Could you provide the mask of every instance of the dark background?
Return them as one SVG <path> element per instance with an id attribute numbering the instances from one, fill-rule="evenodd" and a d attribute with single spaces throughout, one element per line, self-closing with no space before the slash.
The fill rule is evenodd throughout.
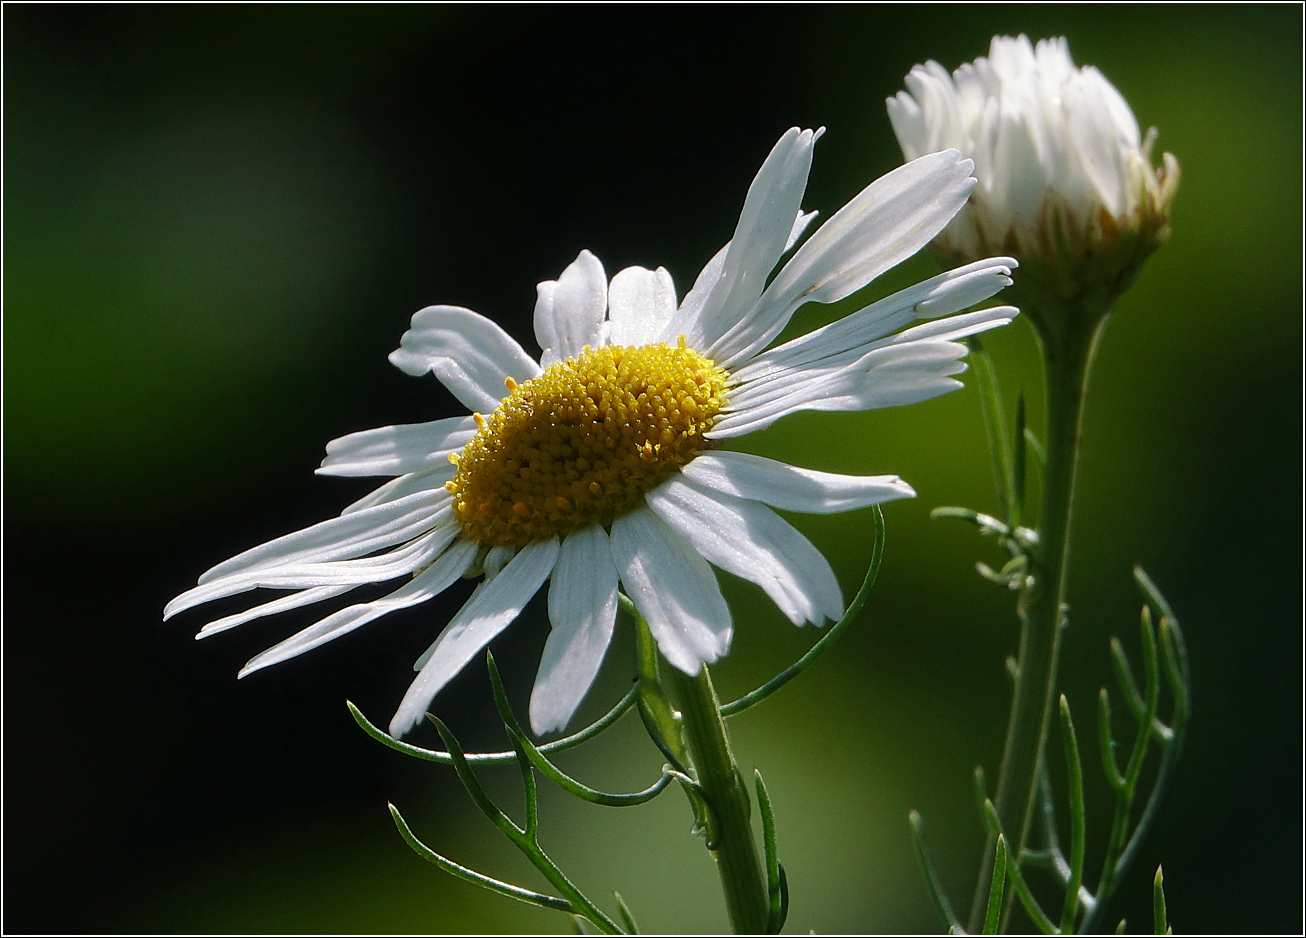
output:
<path id="1" fill-rule="evenodd" d="M 385 363 L 413 311 L 434 301 L 467 305 L 500 321 L 529 347 L 534 288 L 588 246 L 615 272 L 628 264 L 667 265 L 682 292 L 731 231 L 752 173 L 786 127 L 826 125 L 805 204 L 826 215 L 901 160 L 882 105 L 913 64 L 933 57 L 950 68 L 986 52 L 991 34 L 1067 35 L 1077 62 L 1098 64 L 1184 166 L 1170 239 L 1120 305 L 1101 351 L 1088 416 L 1062 677 L 1087 742 L 1097 686 L 1110 680 L 1107 638 L 1117 632 L 1138 658 L 1132 563 L 1142 562 L 1174 603 L 1191 644 L 1196 699 L 1190 744 L 1160 821 L 1111 916 L 1148 931 L 1150 875 L 1161 861 L 1176 931 L 1298 932 L 1302 928 L 1301 285 L 1301 10 L 1296 7 L 139 7 L 8 5 L 4 10 L 4 929 L 15 931 L 564 931 L 566 918 L 484 894 L 419 861 L 397 837 L 384 806 L 392 799 L 435 849 L 497 875 L 543 885 L 475 811 L 448 770 L 408 760 L 366 739 L 344 709 L 346 697 L 384 723 L 411 679 L 410 665 L 467 592 L 386 618 L 323 649 L 237 683 L 241 663 L 318 615 L 308 609 L 195 644 L 192 633 L 227 607 L 161 623 L 161 607 L 215 561 L 337 512 L 371 483 L 312 477 L 325 441 L 352 430 L 461 412 L 433 379 L 409 379 Z M 974 389 L 923 405 L 864 415 L 798 415 L 747 441 L 747 448 L 824 470 L 902 474 L 921 497 L 887 507 L 890 544 L 881 580 L 860 622 L 817 669 L 733 725 L 740 760 L 767 773 L 793 896 L 791 932 L 934 929 L 908 840 L 907 810 L 923 811 L 947 888 L 965 907 L 981 840 L 969 780 L 976 763 L 996 772 L 1009 694 L 1001 664 L 1016 642 L 1011 597 L 975 576 L 972 561 L 999 559 L 966 528 L 927 521 L 938 503 L 996 508 Z M 718 930 L 726 924 L 715 877 L 680 795 L 621 812 L 545 793 L 544 845 L 600 902 L 617 887 L 649 930 Z M 809 644 L 751 585 L 725 584 L 740 628 L 717 681 L 731 697 L 780 669 Z M 660 762 L 632 722 L 563 762 L 593 784 L 642 788 Z M 483 666 L 475 665 L 437 699 L 435 709 L 471 746 L 499 748 Z M 830 557 L 850 596 L 869 554 L 869 516 L 860 512 L 796 521 Z M 493 646 L 523 709 L 546 628 L 538 603 Z M 1019 322 L 989 341 L 1009 393 L 1042 393 L 1031 332 Z M 629 637 L 620 635 L 584 713 L 601 713 L 629 681 Z M 1086 747 L 1095 871 L 1110 810 L 1093 749 Z M 919 256 L 867 290 L 877 296 L 933 273 L 934 261 Z M 512 772 L 485 772 L 493 791 L 515 800 Z M 799 332 L 857 306 L 800 313 Z"/>

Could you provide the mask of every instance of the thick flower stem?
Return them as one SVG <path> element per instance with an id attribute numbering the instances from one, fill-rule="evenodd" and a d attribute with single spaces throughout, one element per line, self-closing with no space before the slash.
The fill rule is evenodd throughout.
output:
<path id="1" fill-rule="evenodd" d="M 762 934 L 767 931 L 768 919 L 767 889 L 750 819 L 751 805 L 749 793 L 735 762 L 717 696 L 705 664 L 696 676 L 690 677 L 674 668 L 667 668 L 663 675 L 674 685 L 683 720 L 683 729 L 702 794 L 712 812 L 706 835 L 709 849 L 717 863 L 733 931 L 738 934 Z"/>
<path id="2" fill-rule="evenodd" d="M 1002 829 L 1017 857 L 1026 842 L 1035 803 L 1039 763 L 1043 754 L 1055 696 L 1060 633 L 1065 621 L 1065 598 L 1075 483 L 1081 446 L 1084 405 L 1093 358 L 1109 316 L 1104 313 L 1090 319 L 1071 316 L 1062 320 L 1063 329 L 1037 329 L 1044 357 L 1047 399 L 1047 455 L 1039 529 L 1039 542 L 1032 567 L 1032 580 L 1019 599 L 1021 631 L 1015 687 L 994 803 Z M 991 836 L 982 862 L 969 924 L 972 934 L 981 928 L 993 869 L 995 838 Z"/>

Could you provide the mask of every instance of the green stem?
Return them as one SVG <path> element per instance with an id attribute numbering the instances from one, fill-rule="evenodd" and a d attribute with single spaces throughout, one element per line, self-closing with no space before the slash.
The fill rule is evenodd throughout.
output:
<path id="1" fill-rule="evenodd" d="M 1014 836 L 1009 848 L 1017 858 L 1025 846 L 1037 796 L 1038 767 L 1045 747 L 1055 694 L 1060 632 L 1063 624 L 1074 491 L 1081 446 L 1084 405 L 1092 362 L 1109 315 L 1096 318 L 1066 316 L 1060 329 L 1038 328 L 1045 366 L 1047 405 L 1046 465 L 1039 530 L 1039 543 L 1033 559 L 1032 580 L 1022 594 L 1018 606 L 1021 622 L 1019 665 L 994 803 L 1004 832 Z M 995 841 L 991 836 L 981 867 L 969 928 L 974 933 L 982 926 L 992 873 Z"/>
<path id="2" fill-rule="evenodd" d="M 717 863 L 732 926 L 736 934 L 764 934 L 768 924 L 768 892 L 750 820 L 751 805 L 748 792 L 734 758 L 717 697 L 707 667 L 703 665 L 696 676 L 690 677 L 675 668 L 666 668 L 664 678 L 674 686 L 683 718 L 683 729 L 699 784 L 712 814 L 706 834 L 709 849 Z"/>

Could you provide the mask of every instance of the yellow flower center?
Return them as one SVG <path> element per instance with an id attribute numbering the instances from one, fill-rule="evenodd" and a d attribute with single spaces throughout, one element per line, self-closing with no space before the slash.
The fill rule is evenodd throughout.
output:
<path id="1" fill-rule="evenodd" d="M 446 487 L 452 493 L 456 516 L 465 532 L 482 545 L 521 545 L 593 522 L 609 525 L 616 516 L 636 506 L 642 497 L 705 446 L 704 436 L 724 404 L 726 372 L 686 345 L 682 336 L 676 348 L 662 343 L 636 347 L 586 347 L 579 356 L 554 363 L 539 376 L 519 385 L 507 378 L 509 393 L 488 418 L 475 414 L 479 430 L 460 455 L 450 455 L 458 470 Z"/>

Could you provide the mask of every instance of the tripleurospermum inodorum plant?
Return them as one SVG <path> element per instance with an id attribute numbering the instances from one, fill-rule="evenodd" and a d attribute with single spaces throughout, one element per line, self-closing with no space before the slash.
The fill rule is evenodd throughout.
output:
<path id="1" fill-rule="evenodd" d="M 1083 807 L 1075 739 L 1066 697 L 1059 698 L 1072 784 L 1070 812 L 1075 844 L 1069 863 L 1060 851 L 1045 762 L 1057 690 L 1061 632 L 1073 621 L 1067 594 L 1073 508 L 1089 379 L 1098 345 L 1118 298 L 1169 233 L 1169 211 L 1179 183 L 1179 163 L 1169 152 L 1153 166 L 1154 127 L 1143 138 L 1127 101 L 1095 67 L 1075 68 L 1065 39 L 1043 40 L 1035 46 L 1024 37 L 994 37 L 989 54 L 950 73 L 933 61 L 907 75 L 907 89 L 886 102 L 905 157 L 942 146 L 955 146 L 974 157 L 978 182 L 968 205 L 930 245 L 940 256 L 962 262 L 998 245 L 1020 261 L 1021 271 L 1011 292 L 1034 331 L 1043 357 L 1047 400 L 1047 427 L 1041 440 L 1026 423 L 1023 394 L 1016 404 L 1014 432 L 1009 432 L 993 364 L 977 337 L 970 342 L 1003 518 L 957 508 L 937 509 L 935 517 L 960 517 L 997 538 L 1008 557 L 999 571 L 980 563 L 980 574 L 1015 591 L 1021 628 L 1019 651 L 1011 663 L 1013 702 L 995 790 L 984 820 L 990 835 L 966 928 L 988 929 L 993 895 L 1002 896 L 1003 862 L 1009 865 L 1013 884 L 999 922 L 1005 925 L 1016 895 L 1036 927 L 1048 932 L 1092 929 L 1155 812 L 1181 745 L 1188 712 L 1190 681 L 1179 623 L 1141 569 L 1135 573 L 1161 623 L 1161 642 L 1174 709 L 1170 725 L 1158 720 L 1156 642 L 1145 617 L 1144 647 L 1150 649 L 1146 711 L 1117 641 L 1112 645 L 1131 712 L 1141 726 L 1125 776 L 1116 768 L 1106 689 L 1100 724 L 1105 772 L 1119 799 L 1103 874 L 1095 893 L 1084 890 Z M 1049 863 L 1066 897 L 1061 917 L 1045 915 L 1022 881 L 1025 862 Z M 1145 819 L 1125 848 L 1140 771 L 1153 741 L 1163 754 Z M 1027 475 L 1033 470 L 1042 482 L 1042 499 L 1036 513 L 1026 502 Z M 1042 817 L 1043 847 L 1030 847 L 1038 817 Z M 951 927 L 962 927 L 950 910 L 944 917 Z"/>
<path id="2" fill-rule="evenodd" d="M 607 933 L 636 932 L 635 916 L 618 894 L 607 911 L 545 852 L 536 792 L 541 779 L 591 804 L 638 808 L 674 785 L 685 793 L 693 824 L 716 864 L 731 924 L 738 933 L 777 933 L 787 921 L 790 899 L 773 808 L 760 772 L 743 774 L 726 723 L 802 673 L 852 625 L 878 575 L 886 536 L 880 504 L 916 495 L 897 475 L 844 475 L 746 453 L 744 438 L 800 411 L 860 411 L 918 403 L 962 387 L 956 377 L 973 361 L 998 469 L 1001 517 L 950 509 L 998 538 L 1008 562 L 985 575 L 1018 591 L 1025 632 L 1013 670 L 1016 702 L 996 793 L 980 792 L 991 840 L 969 929 L 1001 928 L 1016 897 L 1037 926 L 1057 932 L 1093 927 L 1138 849 L 1183 741 L 1191 693 L 1179 623 L 1145 575 L 1143 684 L 1115 645 L 1123 703 L 1138 726 L 1124 767 L 1104 690 L 1100 736 L 1117 808 L 1103 874 L 1087 886 L 1080 751 L 1066 698 L 1059 705 L 1069 776 L 1070 852 L 1062 848 L 1044 744 L 1054 698 L 1079 422 L 1092 351 L 1113 300 L 1164 234 L 1178 169 L 1172 157 L 1156 172 L 1125 104 L 1099 74 L 1073 71 L 1064 48 L 996 39 L 991 61 L 951 78 L 933 65 L 915 73 L 890 110 L 909 162 L 871 183 L 822 225 L 802 205 L 819 130 L 790 129 L 776 143 L 749 188 L 733 235 L 682 295 L 665 268 L 629 267 L 612 276 L 589 250 L 536 290 L 534 355 L 491 320 L 462 306 L 432 305 L 417 312 L 389 361 L 415 379 L 432 374 L 470 413 L 352 433 L 328 443 L 320 474 L 389 479 L 331 519 L 253 548 L 212 568 L 166 607 L 165 618 L 215 600 L 267 588 L 284 594 L 201 627 L 200 638 L 384 582 L 396 587 L 383 597 L 344 606 L 248 661 L 241 677 L 312 650 L 390 613 L 426 602 L 465 578 L 478 585 L 413 666 L 417 673 L 384 730 L 349 704 L 362 730 L 394 751 L 452 768 L 478 809 L 544 876 L 553 891 L 540 893 L 464 866 L 427 845 L 391 805 L 398 831 L 416 853 L 452 875 Z M 756 584 L 795 626 L 829 627 L 800 660 L 749 694 L 723 704 L 709 672 L 735 642 L 735 623 L 713 568 Z M 1018 408 L 1015 435 L 1006 432 L 995 372 L 975 337 L 1013 321 L 1017 307 L 987 304 L 1007 287 L 1024 302 L 1049 358 L 1049 427 L 1040 444 Z M 664 767 L 644 790 L 604 792 L 566 774 L 551 757 L 593 739 L 634 710 Z M 457 673 L 483 656 L 508 745 L 501 752 L 469 753 L 430 708 Z M 546 584 L 549 628 L 525 719 L 513 711 L 488 647 Z M 825 556 L 779 512 L 825 514 L 872 507 L 868 571 L 850 602 Z M 804 304 L 842 301 L 928 245 L 952 268 L 783 343 L 778 338 Z M 570 727 L 620 628 L 633 632 L 632 689 L 591 726 Z M 498 764 L 517 767 L 524 799 L 520 822 L 489 795 L 477 772 Z M 1037 97 L 1053 71 L 1093 118 L 1056 117 Z M 1064 909 L 1047 913 L 1030 894 L 1025 873 L 1046 866 L 1065 889 Z M 914 816 L 923 863 L 946 925 L 963 930 L 933 872 Z M 1159 749 L 1162 768 L 1140 819 L 1135 813 L 1148 754 Z M 1037 524 L 1025 505 L 1025 475 L 1036 465 L 1044 482 Z M 403 740 L 429 718 L 445 747 L 431 750 Z M 1003 165 L 1022 127 L 1028 164 Z M 1044 201 L 1010 202 L 1017 181 Z M 976 95 L 1006 88 L 991 107 Z"/>

